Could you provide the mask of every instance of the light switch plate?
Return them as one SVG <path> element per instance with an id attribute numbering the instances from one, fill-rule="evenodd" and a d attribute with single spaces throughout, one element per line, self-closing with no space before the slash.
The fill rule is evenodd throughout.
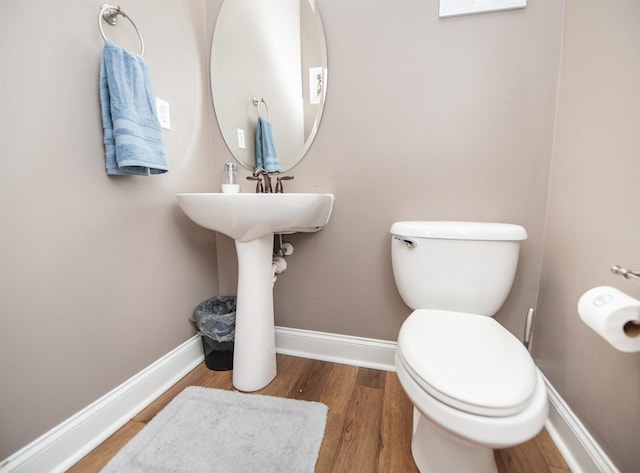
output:
<path id="1" fill-rule="evenodd" d="M 324 84 L 323 73 L 323 67 L 313 67 L 309 69 L 309 87 L 310 99 L 309 97 L 310 104 L 320 104 L 323 93 Z"/>
<path id="2" fill-rule="evenodd" d="M 246 146 L 245 141 L 245 134 L 243 129 L 241 128 L 237 128 L 237 132 L 238 146 L 241 149 L 245 149 Z"/>

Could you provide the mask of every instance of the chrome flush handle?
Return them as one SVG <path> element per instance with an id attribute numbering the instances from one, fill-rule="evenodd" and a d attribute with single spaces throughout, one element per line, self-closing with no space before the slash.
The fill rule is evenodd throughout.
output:
<path id="1" fill-rule="evenodd" d="M 622 276 L 627 279 L 631 279 L 640 280 L 640 272 L 627 269 L 618 265 L 615 265 L 611 267 L 611 272 L 614 274 Z"/>
<path id="2" fill-rule="evenodd" d="M 409 238 L 397 236 L 394 236 L 393 238 L 400 241 L 405 244 L 408 248 L 412 249 L 416 247 L 418 243 L 414 240 Z"/>

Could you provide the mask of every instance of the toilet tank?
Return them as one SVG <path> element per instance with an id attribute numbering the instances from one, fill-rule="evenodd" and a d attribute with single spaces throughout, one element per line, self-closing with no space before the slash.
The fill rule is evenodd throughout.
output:
<path id="1" fill-rule="evenodd" d="M 520 242 L 527 238 L 526 230 L 518 225 L 495 223 L 440 221 L 406 221 L 394 223 L 391 227 L 393 275 L 399 292 L 405 303 L 413 309 L 431 309 L 455 311 L 492 316 L 500 309 L 510 292 L 517 266 Z"/>

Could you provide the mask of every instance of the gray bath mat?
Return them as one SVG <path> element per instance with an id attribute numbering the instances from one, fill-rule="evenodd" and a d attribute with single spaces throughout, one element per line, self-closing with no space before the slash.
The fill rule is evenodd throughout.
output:
<path id="1" fill-rule="evenodd" d="M 101 473 L 259 473 L 313 473 L 324 434 L 328 408 L 322 403 L 296 400 L 198 387 L 188 387 L 176 397 L 159 413 L 108 463 Z"/>

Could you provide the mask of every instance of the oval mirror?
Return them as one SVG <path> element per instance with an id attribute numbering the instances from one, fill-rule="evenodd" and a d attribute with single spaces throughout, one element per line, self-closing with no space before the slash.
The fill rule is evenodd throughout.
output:
<path id="1" fill-rule="evenodd" d="M 327 54 L 322 24 L 315 0 L 224 0 L 214 28 L 211 52 L 211 84 L 215 112 L 224 140 L 235 158 L 243 167 L 253 170 L 256 165 L 256 129 L 259 116 L 270 122 L 274 146 L 283 172 L 292 168 L 301 160 L 311 145 L 318 129 L 323 109 L 327 85 Z"/>

